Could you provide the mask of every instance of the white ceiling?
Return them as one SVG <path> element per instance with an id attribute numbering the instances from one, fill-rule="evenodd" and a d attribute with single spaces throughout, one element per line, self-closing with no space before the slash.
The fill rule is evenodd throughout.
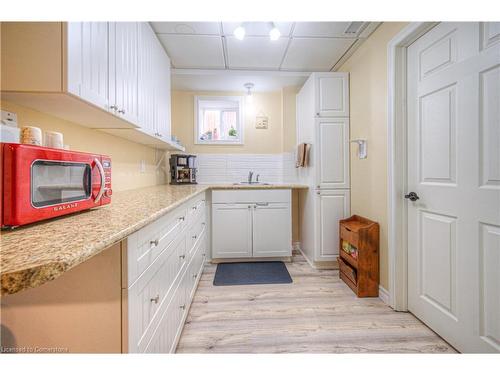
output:
<path id="1" fill-rule="evenodd" d="M 333 71 L 374 31 L 379 23 L 361 22 L 276 22 L 273 24 L 281 31 L 281 37 L 275 41 L 270 41 L 269 32 L 272 26 L 272 22 L 151 22 L 152 26 L 170 58 L 172 66 L 172 85 L 174 89 L 185 90 L 217 90 L 213 87 L 220 87 L 224 90 L 232 90 L 234 83 L 251 78 L 259 81 L 266 87 L 271 88 L 305 81 L 303 72 L 324 71 Z M 239 25 L 243 25 L 247 33 L 242 41 L 235 38 L 232 31 Z M 259 76 L 258 71 L 275 72 L 296 72 L 296 75 L 270 74 Z M 345 33 L 346 29 L 357 24 L 354 34 Z M 249 81 L 255 83 L 255 91 L 266 91 L 254 81 Z M 216 69 L 219 73 L 201 72 Z M 237 73 L 225 74 L 221 73 L 233 71 Z"/>

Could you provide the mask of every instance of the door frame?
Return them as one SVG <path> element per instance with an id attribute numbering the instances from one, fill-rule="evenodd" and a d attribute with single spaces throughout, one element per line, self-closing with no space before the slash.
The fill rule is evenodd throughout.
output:
<path id="1" fill-rule="evenodd" d="M 388 140 L 387 147 L 388 169 L 388 248 L 389 306 L 398 311 L 408 311 L 407 246 L 407 203 L 403 196 L 407 190 L 407 144 L 406 140 L 407 130 L 407 65 L 407 49 L 412 43 L 439 23 L 433 22 L 412 22 L 400 31 L 388 44 L 387 50 L 388 86 L 388 109 L 387 128 Z"/>

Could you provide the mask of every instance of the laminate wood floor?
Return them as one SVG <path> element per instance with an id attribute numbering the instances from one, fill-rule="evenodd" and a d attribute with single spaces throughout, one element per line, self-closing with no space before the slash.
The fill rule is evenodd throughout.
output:
<path id="1" fill-rule="evenodd" d="M 449 345 L 411 314 L 394 311 L 377 298 L 357 298 L 339 278 L 337 270 L 314 270 L 301 255 L 294 255 L 291 263 L 285 263 L 293 280 L 291 284 L 229 286 L 212 286 L 216 265 L 206 264 L 177 348 L 177 353 L 435 353 L 456 352 Z"/>

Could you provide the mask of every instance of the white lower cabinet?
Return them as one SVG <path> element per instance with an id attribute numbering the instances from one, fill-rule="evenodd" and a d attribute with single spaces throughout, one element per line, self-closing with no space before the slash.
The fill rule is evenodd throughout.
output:
<path id="1" fill-rule="evenodd" d="M 236 203 L 222 203 L 220 204 L 213 204 L 212 209 L 213 258 L 231 258 L 252 257 L 252 205 L 245 203 L 240 204 Z"/>
<path id="2" fill-rule="evenodd" d="M 123 308 L 123 318 L 124 330 L 123 351 L 131 353 L 167 353 L 174 352 L 198 282 L 207 255 L 205 196 L 204 192 L 173 211 L 137 232 L 129 237 L 124 255 Z"/>
<path id="3" fill-rule="evenodd" d="M 291 256 L 291 189 L 281 189 L 279 190 L 213 190 L 212 195 L 212 257 L 216 259 L 223 258 L 280 257 Z"/>
<path id="4" fill-rule="evenodd" d="M 317 218 L 318 222 L 316 226 L 318 233 L 317 237 L 319 242 L 317 248 L 319 249 L 318 260 L 330 261 L 335 260 L 339 253 L 339 220 L 343 219 L 350 216 L 350 199 L 349 190 L 334 190 L 326 191 L 317 191 L 316 206 Z"/>
<path id="5" fill-rule="evenodd" d="M 290 203 L 255 203 L 253 210 L 253 256 L 258 257 L 270 257 L 291 256 L 291 210 Z"/>

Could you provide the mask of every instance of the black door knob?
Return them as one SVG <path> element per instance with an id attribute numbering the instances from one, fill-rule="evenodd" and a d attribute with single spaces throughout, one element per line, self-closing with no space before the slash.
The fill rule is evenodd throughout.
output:
<path id="1" fill-rule="evenodd" d="M 408 199 L 413 202 L 418 200 L 419 199 L 420 199 L 418 195 L 414 192 L 411 192 L 407 194 L 404 196 L 407 200 Z"/>

